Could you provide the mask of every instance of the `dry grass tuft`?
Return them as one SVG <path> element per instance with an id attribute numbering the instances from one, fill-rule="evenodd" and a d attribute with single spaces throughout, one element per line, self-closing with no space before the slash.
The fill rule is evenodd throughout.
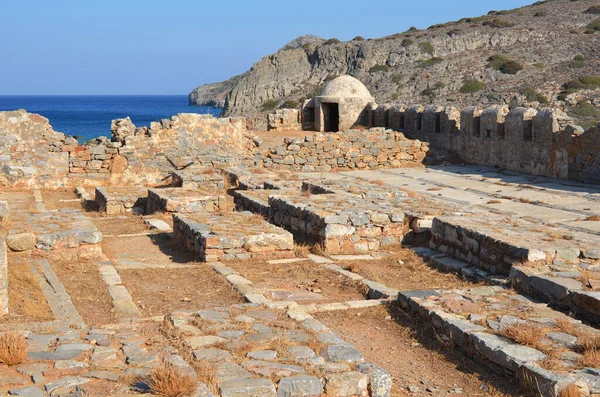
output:
<path id="1" fill-rule="evenodd" d="M 576 384 L 570 384 L 560 392 L 560 396 L 558 397 L 583 397 L 584 395 L 580 389 Z"/>
<path id="2" fill-rule="evenodd" d="M 562 332 L 572 335 L 577 335 L 577 331 L 575 328 L 575 324 L 566 317 L 562 317 L 557 319 L 556 320 L 556 325 L 558 329 Z"/>
<path id="3" fill-rule="evenodd" d="M 519 220 L 514 218 L 511 216 L 507 217 L 502 218 L 502 222 L 513 226 L 517 228 L 520 224 Z"/>
<path id="4" fill-rule="evenodd" d="M 275 351 L 276 351 L 279 357 L 285 357 L 289 356 L 290 352 L 289 351 L 290 347 L 297 345 L 284 337 L 276 337 L 270 344 L 270 348 Z"/>
<path id="5" fill-rule="evenodd" d="M 576 279 L 579 281 L 583 283 L 584 285 L 589 286 L 589 281 L 592 280 L 599 280 L 600 278 L 600 272 L 598 272 L 587 270 L 582 269 L 578 271 L 582 274 Z"/>
<path id="6" fill-rule="evenodd" d="M 589 216 L 583 220 L 586 220 L 584 221 L 596 222 L 600 222 L 600 216 L 596 215 L 592 215 L 594 216 Z"/>
<path id="7" fill-rule="evenodd" d="M 428 188 L 427 191 L 440 191 L 443 189 L 439 187 L 434 187 L 432 188 Z"/>
<path id="8" fill-rule="evenodd" d="M 191 395 L 197 387 L 198 381 L 194 376 L 185 373 L 170 363 L 164 362 L 162 364 L 157 366 L 152 369 L 149 381 L 149 386 L 153 393 L 166 397 L 182 397 Z"/>
<path id="9" fill-rule="evenodd" d="M 600 350 L 593 348 L 594 349 L 587 350 L 585 351 L 579 361 L 579 365 L 580 364 L 585 367 L 599 368 L 600 366 Z"/>
<path id="10" fill-rule="evenodd" d="M 192 364 L 195 370 L 198 375 L 198 380 L 205 384 L 213 394 L 218 395 L 219 391 L 217 385 L 216 369 L 210 362 L 204 361 L 196 361 Z"/>
<path id="11" fill-rule="evenodd" d="M 24 362 L 26 358 L 26 351 L 27 345 L 25 337 L 20 334 L 9 332 L 1 336 L 0 337 L 0 363 L 2 363 L 10 366 L 19 364 Z"/>
<path id="12" fill-rule="evenodd" d="M 310 246 L 306 244 L 296 244 L 295 242 L 294 247 L 294 255 L 297 257 L 305 258 L 310 254 L 311 250 L 311 246 Z"/>
<path id="13" fill-rule="evenodd" d="M 211 175 L 216 173 L 214 172 L 216 172 L 214 168 L 207 168 L 205 169 L 200 173 L 206 175 Z"/>
<path id="14" fill-rule="evenodd" d="M 587 333 L 578 337 L 578 344 L 583 351 L 600 351 L 600 335 L 596 335 Z"/>
<path id="15" fill-rule="evenodd" d="M 502 202 L 499 200 L 491 200 L 486 203 L 488 204 L 499 204 Z"/>
<path id="16" fill-rule="evenodd" d="M 318 340 L 316 337 L 312 337 L 306 344 L 309 348 L 313 350 L 317 355 L 320 355 L 323 351 L 325 349 L 326 345 Z"/>
<path id="17" fill-rule="evenodd" d="M 372 183 L 379 186 L 384 186 L 384 182 L 382 180 L 379 179 L 371 181 L 371 183 Z"/>
<path id="18" fill-rule="evenodd" d="M 545 328 L 527 324 L 513 324 L 505 327 L 498 331 L 498 334 L 504 337 L 512 340 L 520 344 L 535 348 L 542 351 L 546 350 L 546 346 L 541 343 L 541 341 L 545 336 L 547 332 Z"/>

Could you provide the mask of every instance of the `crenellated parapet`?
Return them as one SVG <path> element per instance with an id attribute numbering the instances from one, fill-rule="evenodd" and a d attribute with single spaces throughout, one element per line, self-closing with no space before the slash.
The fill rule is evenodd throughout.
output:
<path id="1" fill-rule="evenodd" d="M 600 183 L 600 147 L 597 127 L 582 134 L 577 132 L 582 129 L 574 125 L 574 120 L 560 110 L 547 108 L 539 110 L 519 107 L 511 110 L 506 106 L 493 106 L 486 108 L 472 106 L 460 110 L 454 107 L 448 107 L 413 105 L 373 105 L 369 110 L 372 125 L 402 132 L 410 139 L 416 139 L 430 143 L 433 148 L 440 148 L 451 151 L 468 163 L 499 167 L 529 174 L 565 179 L 571 179 L 591 183 Z"/>

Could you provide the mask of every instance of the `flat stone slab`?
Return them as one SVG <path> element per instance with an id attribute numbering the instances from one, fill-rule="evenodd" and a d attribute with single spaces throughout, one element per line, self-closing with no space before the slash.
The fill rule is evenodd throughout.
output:
<path id="1" fill-rule="evenodd" d="M 156 230 L 164 232 L 168 232 L 172 231 L 171 227 L 164 221 L 159 219 L 146 219 L 145 218 L 144 223 L 151 230 Z"/>
<path id="2" fill-rule="evenodd" d="M 235 379 L 219 383 L 220 392 L 222 397 L 241 397 L 245 396 L 260 397 L 276 397 L 276 392 L 275 385 L 268 379 L 260 378 L 262 379 Z"/>
<path id="3" fill-rule="evenodd" d="M 315 396 L 313 397 L 321 396 L 323 392 L 323 386 L 320 379 L 314 376 L 304 375 L 295 375 L 280 380 L 278 384 L 277 397 L 295 397 L 299 396 L 310 397 Z"/>

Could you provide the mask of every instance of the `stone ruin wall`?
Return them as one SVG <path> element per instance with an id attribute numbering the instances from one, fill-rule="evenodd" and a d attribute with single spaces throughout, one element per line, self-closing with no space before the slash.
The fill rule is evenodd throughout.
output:
<path id="1" fill-rule="evenodd" d="M 382 127 L 404 132 L 408 138 L 429 142 L 433 146 L 451 151 L 468 163 L 503 168 L 523 173 L 562 179 L 569 179 L 587 183 L 600 183 L 600 131 L 595 127 L 583 133 L 581 127 L 575 125 L 574 120 L 558 109 L 536 109 L 516 108 L 509 111 L 508 107 L 494 106 L 485 109 L 478 107 L 469 107 L 460 111 L 454 107 L 416 106 L 397 106 L 381 105 L 371 109 L 370 122 L 373 126 Z"/>
<path id="2" fill-rule="evenodd" d="M 192 165 L 209 166 L 229 166 L 241 163 L 248 157 L 251 141 L 246 135 L 245 118 L 215 118 L 209 115 L 179 114 L 168 120 L 152 123 L 150 127 L 136 128 L 128 118 L 113 121 L 113 139 L 99 138 L 82 145 L 74 138 L 53 130 L 47 118 L 20 110 L 12 112 L 0 112 L 0 186 L 29 187 L 35 186 L 56 187 L 78 184 L 86 184 L 98 186 L 110 184 L 137 184 L 153 186 L 164 184 L 164 179 L 177 169 Z"/>

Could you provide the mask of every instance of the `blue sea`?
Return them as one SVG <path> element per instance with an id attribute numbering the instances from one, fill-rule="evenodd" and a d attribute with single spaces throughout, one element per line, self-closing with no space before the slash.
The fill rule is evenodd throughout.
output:
<path id="1" fill-rule="evenodd" d="M 179 96 L 0 96 L 0 111 L 9 110 L 25 109 L 31 113 L 37 113 L 49 119 L 54 130 L 75 136 L 82 142 L 100 136 L 110 137 L 111 120 L 129 116 L 136 126 L 149 126 L 150 122 L 170 117 L 179 113 L 209 113 L 217 116 L 221 114 L 221 110 L 213 107 L 188 106 L 188 96 Z"/>

